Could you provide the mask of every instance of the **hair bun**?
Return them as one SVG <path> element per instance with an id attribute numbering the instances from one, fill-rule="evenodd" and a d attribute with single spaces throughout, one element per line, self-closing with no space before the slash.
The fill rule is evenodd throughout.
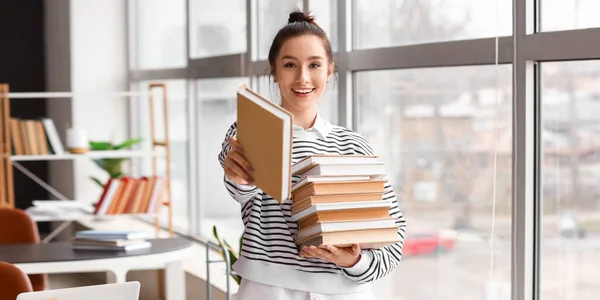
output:
<path id="1" fill-rule="evenodd" d="M 302 12 L 302 11 L 297 10 L 292 12 L 291 12 L 288 19 L 288 24 L 290 24 L 298 22 L 307 22 L 316 25 L 315 23 L 315 19 L 310 14 Z"/>

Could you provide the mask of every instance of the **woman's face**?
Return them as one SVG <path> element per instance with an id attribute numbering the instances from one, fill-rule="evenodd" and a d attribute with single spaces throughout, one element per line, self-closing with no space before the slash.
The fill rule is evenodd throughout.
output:
<path id="1" fill-rule="evenodd" d="M 319 37 L 312 35 L 304 35 L 289 39 L 281 47 L 276 63 L 275 71 L 273 75 L 275 80 L 279 87 L 282 99 L 282 105 L 296 112 L 301 111 L 316 109 L 317 103 L 324 91 L 333 70 L 333 63 L 328 61 L 327 54 L 322 42 Z"/>

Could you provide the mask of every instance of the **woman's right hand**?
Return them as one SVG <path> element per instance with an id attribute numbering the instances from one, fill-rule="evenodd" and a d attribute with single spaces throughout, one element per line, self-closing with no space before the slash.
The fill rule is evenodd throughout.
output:
<path id="1" fill-rule="evenodd" d="M 232 181 L 239 184 L 250 185 L 254 184 L 252 174 L 254 172 L 250 164 L 243 155 L 243 149 L 241 145 L 238 140 L 234 137 L 230 137 L 227 142 L 233 147 L 229 152 L 225 158 L 224 163 L 224 167 L 225 175 Z"/>

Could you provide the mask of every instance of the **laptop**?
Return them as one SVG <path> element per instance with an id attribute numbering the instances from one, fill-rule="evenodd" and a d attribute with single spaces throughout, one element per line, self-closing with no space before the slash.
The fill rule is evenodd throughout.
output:
<path id="1" fill-rule="evenodd" d="M 140 284 L 138 281 L 131 281 L 131 282 L 107 284 L 67 288 L 33 292 L 20 293 L 15 300 L 79 300 L 83 299 L 88 300 L 104 300 L 108 299 L 115 300 L 139 300 Z"/>

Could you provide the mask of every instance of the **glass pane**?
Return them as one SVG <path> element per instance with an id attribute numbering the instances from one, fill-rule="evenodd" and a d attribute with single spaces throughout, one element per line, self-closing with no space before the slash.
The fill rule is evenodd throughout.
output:
<path id="1" fill-rule="evenodd" d="M 228 193 L 223 182 L 223 169 L 217 160 L 226 132 L 236 119 L 236 91 L 243 84 L 249 85 L 249 78 L 226 78 L 224 79 L 205 79 L 196 81 L 197 94 L 196 98 L 198 110 L 197 116 L 198 124 L 196 129 L 199 142 L 198 166 L 200 177 L 198 183 L 200 190 L 199 220 L 200 234 L 207 237 L 212 237 L 212 227 L 217 226 L 219 232 L 232 246 L 236 247 L 243 229 L 243 224 L 241 220 L 240 205 Z"/>
<path id="2" fill-rule="evenodd" d="M 397 194 L 401 208 L 409 223 L 401 265 L 395 272 L 374 284 L 377 299 L 483 299 L 484 294 L 490 295 L 489 299 L 509 300 L 511 271 L 511 189 L 511 67 L 507 65 L 500 66 L 484 66 L 360 72 L 356 74 L 357 131 L 363 135 L 387 164 L 389 179 Z M 496 223 L 493 228 L 491 222 L 494 210 Z M 493 270 L 490 263 L 492 255 L 494 260 Z"/>
<path id="3" fill-rule="evenodd" d="M 317 23 L 327 34 L 330 40 L 333 51 L 336 52 L 338 48 L 338 31 L 337 4 L 337 0 L 309 0 L 309 9 L 314 17 Z"/>
<path id="4" fill-rule="evenodd" d="M 600 118 L 598 114 L 600 110 L 600 90 L 598 89 L 600 61 L 582 61 L 580 62 L 555 62 L 542 64 L 542 80 L 541 84 L 542 118 L 541 136 L 543 147 L 541 172 L 542 176 L 542 201 L 543 209 L 542 218 L 540 299 L 597 299 L 600 288 L 597 272 L 600 261 L 600 191 L 598 183 L 600 179 Z"/>
<path id="5" fill-rule="evenodd" d="M 158 80 L 153 82 L 166 84 L 168 96 L 169 122 L 169 134 L 171 153 L 171 190 L 173 206 L 173 223 L 176 229 L 185 233 L 189 232 L 189 174 L 188 149 L 189 145 L 187 125 L 187 98 L 187 80 Z M 144 149 L 152 149 L 150 112 L 148 98 L 140 98 L 135 105 L 139 120 L 138 126 L 140 134 L 144 139 L 143 144 Z M 161 141 L 165 140 L 165 125 L 162 95 L 160 89 L 155 89 L 154 110 L 156 140 Z M 141 170 L 141 176 L 152 176 L 152 158 L 132 160 L 142 164 L 137 168 Z M 160 176 L 166 176 L 166 159 L 161 156 L 157 161 L 157 171 Z M 165 225 L 168 221 L 167 208 L 163 207 L 161 220 Z M 139 89 L 144 92 L 148 91 L 148 82 L 140 82 Z M 165 154 L 164 147 L 158 147 L 160 153 Z"/>
<path id="6" fill-rule="evenodd" d="M 281 28 L 287 24 L 289 13 L 296 9 L 302 9 L 302 0 L 259 0 L 258 3 L 258 55 L 257 54 L 259 60 L 267 59 L 269 50 L 273 39 L 280 28 Z"/>
<path id="7" fill-rule="evenodd" d="M 468 0 L 431 0 L 409 1 L 381 0 L 382 1 L 355 0 L 354 22 L 354 47 L 359 49 L 398 46 L 413 44 L 477 38 L 507 35 L 512 35 L 512 1 L 505 1 L 499 0 L 498 11 L 494 1 Z"/>
<path id="8" fill-rule="evenodd" d="M 542 31 L 551 31 L 577 29 L 600 27 L 600 20 L 597 16 L 597 13 L 600 8 L 600 3 L 596 0 L 542 0 L 540 5 L 541 9 L 541 19 Z"/>
<path id="9" fill-rule="evenodd" d="M 333 124 L 338 124 L 338 97 L 337 74 L 334 74 L 330 83 L 319 101 L 319 111 L 324 119 Z M 258 84 L 257 91 L 264 97 L 277 104 L 281 104 L 281 98 L 279 90 L 276 84 L 275 84 L 270 76 L 261 76 L 256 79 Z"/>
<path id="10" fill-rule="evenodd" d="M 246 30 L 246 0 L 230 0 L 220 1 L 194 0 L 190 2 L 192 9 L 190 12 L 192 21 L 190 28 L 190 56 L 193 58 L 198 58 L 246 52 L 246 43 L 247 39 Z"/>
<path id="11" fill-rule="evenodd" d="M 185 0 L 173 0 L 169 1 L 157 0 L 134 1 L 134 8 L 136 24 L 135 28 L 137 32 L 134 33 L 137 39 L 137 43 L 135 47 L 137 59 L 136 60 L 138 69 L 152 69 L 186 67 L 187 63 L 185 48 L 186 19 L 185 14 Z"/>

